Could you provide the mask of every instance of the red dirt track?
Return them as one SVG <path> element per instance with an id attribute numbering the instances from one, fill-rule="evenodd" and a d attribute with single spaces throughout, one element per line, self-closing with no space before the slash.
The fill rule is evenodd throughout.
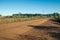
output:
<path id="1" fill-rule="evenodd" d="M 44 26 L 46 27 L 46 26 L 51 26 L 52 25 L 52 26 L 57 24 L 51 24 L 52 22 L 49 21 L 50 20 L 49 18 L 44 18 L 44 19 L 31 20 L 31 21 L 15 22 L 16 23 L 2 24 L 0 25 L 0 40 L 42 40 L 38 38 L 37 37 L 41 37 L 42 36 L 43 38 L 45 38 L 44 40 L 54 40 L 54 37 L 49 36 L 48 32 L 50 32 L 50 30 L 47 29 L 47 30 L 41 28 L 41 29 L 35 28 L 35 26 L 38 27 L 38 26 L 43 26 L 44 27 Z M 54 30 L 52 32 L 54 31 L 54 32 L 57 31 L 57 32 L 60 32 L 59 30 L 58 31 L 57 30 Z M 23 39 L 21 37 L 24 37 Z M 59 26 L 58 24 L 57 26 Z M 27 39 L 26 37 L 28 37 Z M 47 32 L 47 31 L 49 31 Z M 30 36 L 29 35 L 30 35 Z M 36 37 L 35 37 L 36 36 Z M 32 37 L 32 38 L 31 37 Z M 45 37 L 46 37 L 46 38 Z M 31 39 L 30 39 L 31 38 Z M 46 39 L 47 38 L 47 39 Z"/>

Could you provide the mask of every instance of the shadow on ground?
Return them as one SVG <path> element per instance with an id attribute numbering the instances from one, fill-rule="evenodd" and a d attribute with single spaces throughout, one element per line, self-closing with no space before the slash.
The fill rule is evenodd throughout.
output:
<path id="1" fill-rule="evenodd" d="M 30 32 L 30 34 L 25 34 L 25 35 L 19 35 L 19 37 L 18 38 L 19 40 L 51 40 L 51 37 L 55 39 L 52 39 L 52 40 L 60 40 L 60 33 L 58 32 L 57 31 L 60 30 L 60 28 L 59 27 L 54 27 L 54 26 L 36 26 L 36 25 L 28 25 L 29 27 L 32 27 L 33 29 L 32 32 Z M 42 31 L 42 33 L 41 33 L 41 30 L 44 30 L 44 31 Z M 41 33 L 41 35 L 39 35 Z M 41 35 L 43 35 L 42 37 Z M 38 35 L 39 35 L 39 38 Z M 34 29 L 36 29 L 34 30 Z M 45 32 L 45 31 L 47 31 Z M 47 32 L 47 34 L 46 33 Z M 31 34 L 33 34 L 31 35 Z M 55 32 L 56 31 L 56 32 Z M 28 32 L 27 32 L 28 33 Z M 35 35 L 36 34 L 36 35 Z"/>
<path id="2" fill-rule="evenodd" d="M 34 28 L 35 29 L 46 30 L 59 30 L 60 28 L 60 27 L 50 26 L 39 26 L 29 25 L 29 26 Z"/>
<path id="3" fill-rule="evenodd" d="M 50 19 L 50 20 L 55 22 L 55 24 L 59 24 L 60 26 L 60 20 L 56 19 Z"/>
<path id="4" fill-rule="evenodd" d="M 33 29 L 38 29 L 47 31 L 50 36 L 57 39 L 58 40 L 60 40 L 60 32 L 59 29 L 60 31 L 60 27 L 50 26 L 38 26 L 30 25 L 28 26 L 35 28 Z M 59 32 L 58 32 L 58 31 L 59 31 Z"/>
<path id="5" fill-rule="evenodd" d="M 47 38 L 42 37 L 38 37 L 30 35 L 18 35 L 21 36 L 17 39 L 24 40 L 47 40 Z"/>
<path id="6" fill-rule="evenodd" d="M 49 32 L 50 36 L 51 36 L 57 39 L 58 40 L 60 40 L 60 33 L 54 32 Z"/>

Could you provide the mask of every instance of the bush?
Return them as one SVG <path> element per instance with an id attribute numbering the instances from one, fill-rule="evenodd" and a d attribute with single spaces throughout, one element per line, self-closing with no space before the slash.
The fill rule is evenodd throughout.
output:
<path id="1" fill-rule="evenodd" d="M 60 23 L 60 14 L 58 13 L 54 13 L 53 15 L 56 20 L 56 21 Z"/>

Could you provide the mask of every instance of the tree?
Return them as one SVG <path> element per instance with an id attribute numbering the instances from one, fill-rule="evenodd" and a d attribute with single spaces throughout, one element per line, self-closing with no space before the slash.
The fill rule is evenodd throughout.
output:
<path id="1" fill-rule="evenodd" d="M 58 18 L 59 17 L 59 13 L 55 12 L 56 13 L 53 13 L 54 18 Z"/>
<path id="2" fill-rule="evenodd" d="M 1 14 L 0 16 L 2 16 Z"/>
<path id="3" fill-rule="evenodd" d="M 55 13 L 53 14 L 55 19 L 56 19 L 56 21 L 60 23 L 60 14 L 59 13 Z"/>

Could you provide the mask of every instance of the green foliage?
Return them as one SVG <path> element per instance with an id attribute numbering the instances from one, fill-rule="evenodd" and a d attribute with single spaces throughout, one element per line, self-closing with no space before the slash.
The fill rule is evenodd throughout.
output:
<path id="1" fill-rule="evenodd" d="M 56 21 L 60 22 L 60 14 L 58 13 L 53 13 L 53 15 L 56 20 Z"/>
<path id="2" fill-rule="evenodd" d="M 5 18 L 12 18 L 12 16 L 5 16 Z"/>
<path id="3" fill-rule="evenodd" d="M 0 16 L 2 16 L 1 14 Z"/>
<path id="4" fill-rule="evenodd" d="M 59 17 L 59 13 L 55 12 L 57 13 L 53 13 L 54 18 L 58 18 Z"/>
<path id="5" fill-rule="evenodd" d="M 22 18 L 26 17 L 30 18 L 29 17 L 41 16 L 41 14 L 14 14 L 11 16 L 16 17 L 22 17 Z"/>

